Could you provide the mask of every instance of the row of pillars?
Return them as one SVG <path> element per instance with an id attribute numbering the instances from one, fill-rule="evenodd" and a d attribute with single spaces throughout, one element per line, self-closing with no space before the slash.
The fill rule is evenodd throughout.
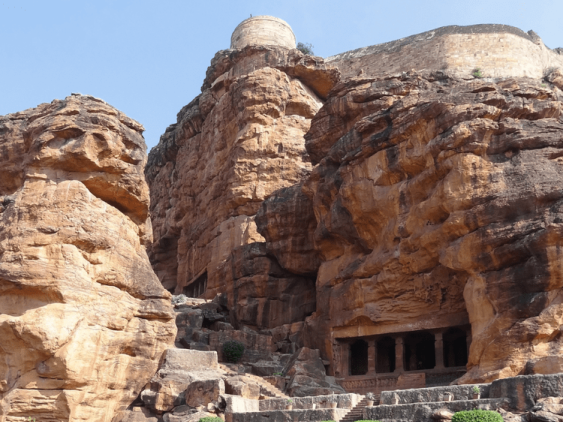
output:
<path id="1" fill-rule="evenodd" d="M 444 360 L 444 352 L 443 331 L 434 332 L 435 360 L 435 370 L 445 369 Z M 404 341 L 403 336 L 393 336 L 395 340 L 395 368 L 394 373 L 404 372 Z M 366 375 L 376 375 L 377 355 L 377 339 L 373 338 L 371 339 L 365 339 L 368 343 L 368 371 Z M 347 347 L 342 347 L 341 364 L 342 373 L 345 377 L 350 374 L 349 364 L 350 360 L 350 348 L 348 344 Z M 469 349 L 471 342 L 471 333 L 470 330 L 467 334 L 467 355 L 469 355 Z"/>

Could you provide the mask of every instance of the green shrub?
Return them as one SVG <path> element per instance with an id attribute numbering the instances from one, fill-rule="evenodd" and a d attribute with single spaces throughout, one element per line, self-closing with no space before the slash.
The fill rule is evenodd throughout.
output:
<path id="1" fill-rule="evenodd" d="M 452 422 L 503 422 L 503 418 L 498 412 L 486 410 L 472 410 L 470 411 L 461 411 L 454 414 L 452 418 Z"/>
<path id="2" fill-rule="evenodd" d="M 235 340 L 231 340 L 224 343 L 222 347 L 223 355 L 224 358 L 227 362 L 236 363 L 240 360 L 244 353 L 245 347 L 241 342 Z"/>
<path id="3" fill-rule="evenodd" d="M 308 43 L 306 43 L 298 42 L 296 48 L 304 54 L 310 55 L 314 55 L 314 51 L 313 50 L 314 46 L 312 44 Z"/>
<path id="4" fill-rule="evenodd" d="M 475 78 L 483 78 L 483 75 L 480 68 L 475 68 L 472 74 Z"/>
<path id="5" fill-rule="evenodd" d="M 357 420 L 359 421 L 355 421 L 358 422 L 380 422 L 376 420 Z"/>
<path id="6" fill-rule="evenodd" d="M 198 422 L 224 422 L 221 418 L 217 417 L 203 417 L 205 418 L 200 418 Z"/>

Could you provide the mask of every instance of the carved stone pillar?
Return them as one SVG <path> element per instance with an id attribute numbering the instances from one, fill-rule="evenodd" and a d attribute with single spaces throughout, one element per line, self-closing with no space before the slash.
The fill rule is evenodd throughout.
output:
<path id="1" fill-rule="evenodd" d="M 443 334 L 442 332 L 438 332 L 434 334 L 435 338 L 435 369 L 442 369 L 445 367 L 444 362 L 444 357 L 443 338 Z"/>
<path id="2" fill-rule="evenodd" d="M 472 336 L 471 329 L 467 332 L 466 340 L 467 350 L 467 354 L 469 360 L 470 349 L 470 347 L 472 340 Z"/>
<path id="3" fill-rule="evenodd" d="M 341 373 L 343 377 L 347 377 L 350 376 L 350 344 L 348 343 L 342 343 L 341 346 L 341 365 L 342 371 Z"/>
<path id="4" fill-rule="evenodd" d="M 339 342 L 335 342 L 334 344 L 333 342 L 332 355 L 332 366 L 334 374 L 337 378 L 343 377 L 345 375 L 342 373 L 341 352 L 341 346 Z"/>
<path id="5" fill-rule="evenodd" d="M 377 353 L 376 347 L 376 343 L 375 339 L 372 339 L 368 340 L 368 370 L 367 374 L 370 375 L 375 375 L 376 371 L 376 364 L 377 360 L 376 351 Z"/>
<path id="6" fill-rule="evenodd" d="M 403 349 L 404 345 L 402 337 L 396 337 L 395 340 L 395 371 L 393 372 L 403 372 Z"/>

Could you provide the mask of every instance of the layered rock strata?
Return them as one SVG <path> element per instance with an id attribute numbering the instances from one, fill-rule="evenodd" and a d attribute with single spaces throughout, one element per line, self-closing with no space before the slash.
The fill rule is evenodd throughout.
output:
<path id="1" fill-rule="evenodd" d="M 324 66 L 322 59 L 305 56 L 296 50 L 273 46 L 248 46 L 239 50 L 225 50 L 217 54 L 207 72 L 201 95 L 181 110 L 176 124 L 170 126 L 150 154 L 146 174 L 151 190 L 151 212 L 155 239 L 148 252 L 156 272 L 166 289 L 179 293 L 199 279 L 206 284 L 205 297 L 212 298 L 217 293 L 225 291 L 224 268 L 227 257 L 238 247 L 265 241 L 257 231 L 254 216 L 263 200 L 275 190 L 298 183 L 310 173 L 311 163 L 305 149 L 303 136 L 309 128 L 310 120 L 321 106 L 323 100 L 338 78 L 338 70 Z M 260 305 L 248 304 L 249 310 L 241 310 L 239 319 L 255 326 L 271 327 L 281 323 L 291 323 L 311 312 L 314 305 L 314 283 L 304 279 L 301 287 L 291 287 L 298 282 L 274 283 L 264 291 L 259 278 L 271 279 L 272 272 L 261 268 L 278 265 L 262 251 L 258 255 L 271 260 L 271 264 L 260 264 L 260 272 L 250 289 L 259 289 Z M 279 303 L 284 306 L 299 300 L 300 311 L 288 319 L 273 311 L 280 296 L 285 297 Z M 243 257 L 254 252 L 252 248 L 238 254 Z M 271 311 L 261 309 L 270 306 L 268 297 L 272 298 Z M 232 295 L 229 300 L 237 301 Z"/>
<path id="2" fill-rule="evenodd" d="M 316 219 L 315 244 L 322 261 L 317 278 L 317 311 L 307 322 L 304 337 L 310 347 L 318 347 L 338 362 L 336 338 L 357 337 L 451 326 L 470 321 L 472 337 L 467 374 L 459 381 L 463 383 L 489 380 L 525 373 L 557 372 L 563 345 L 560 332 L 562 305 L 561 241 L 563 228 L 561 180 L 563 147 L 562 92 L 554 83 L 558 75 L 549 75 L 546 80 L 518 79 L 461 81 L 438 72 L 424 75 L 412 73 L 386 78 L 354 78 L 340 82 L 313 120 L 306 147 L 314 163 L 318 163 L 302 189 L 311 199 Z"/>
<path id="3" fill-rule="evenodd" d="M 164 290 L 151 268 L 145 249 L 152 236 L 148 215 L 149 201 L 148 189 L 143 176 L 146 154 L 141 125 L 100 100 L 89 96 L 73 95 L 61 101 L 57 100 L 22 112 L 0 117 L 0 285 L 0 422 L 31 418 L 48 421 L 111 421 L 114 414 L 131 403 L 156 370 L 161 353 L 172 344 L 176 333 L 169 293 Z"/>

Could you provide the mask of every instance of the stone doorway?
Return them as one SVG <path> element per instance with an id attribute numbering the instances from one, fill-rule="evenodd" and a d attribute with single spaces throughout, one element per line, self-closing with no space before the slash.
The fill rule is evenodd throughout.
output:
<path id="1" fill-rule="evenodd" d="M 465 366 L 468 361 L 467 334 L 466 332 L 458 328 L 450 328 L 443 334 L 444 356 L 444 367 L 458 367 Z"/>
<path id="2" fill-rule="evenodd" d="M 350 345 L 350 362 L 349 366 L 350 370 L 350 375 L 365 375 L 368 371 L 368 344 L 364 339 L 359 339 Z"/>
<path id="3" fill-rule="evenodd" d="M 432 369 L 436 366 L 435 343 L 434 335 L 428 332 L 413 332 L 404 337 L 404 367 L 405 371 L 424 370 Z"/>
<path id="4" fill-rule="evenodd" d="M 376 371 L 378 373 L 391 373 L 395 371 L 395 357 L 396 353 L 395 348 L 395 339 L 391 337 L 387 336 L 381 338 L 376 341 L 376 350 L 377 354 Z"/>

